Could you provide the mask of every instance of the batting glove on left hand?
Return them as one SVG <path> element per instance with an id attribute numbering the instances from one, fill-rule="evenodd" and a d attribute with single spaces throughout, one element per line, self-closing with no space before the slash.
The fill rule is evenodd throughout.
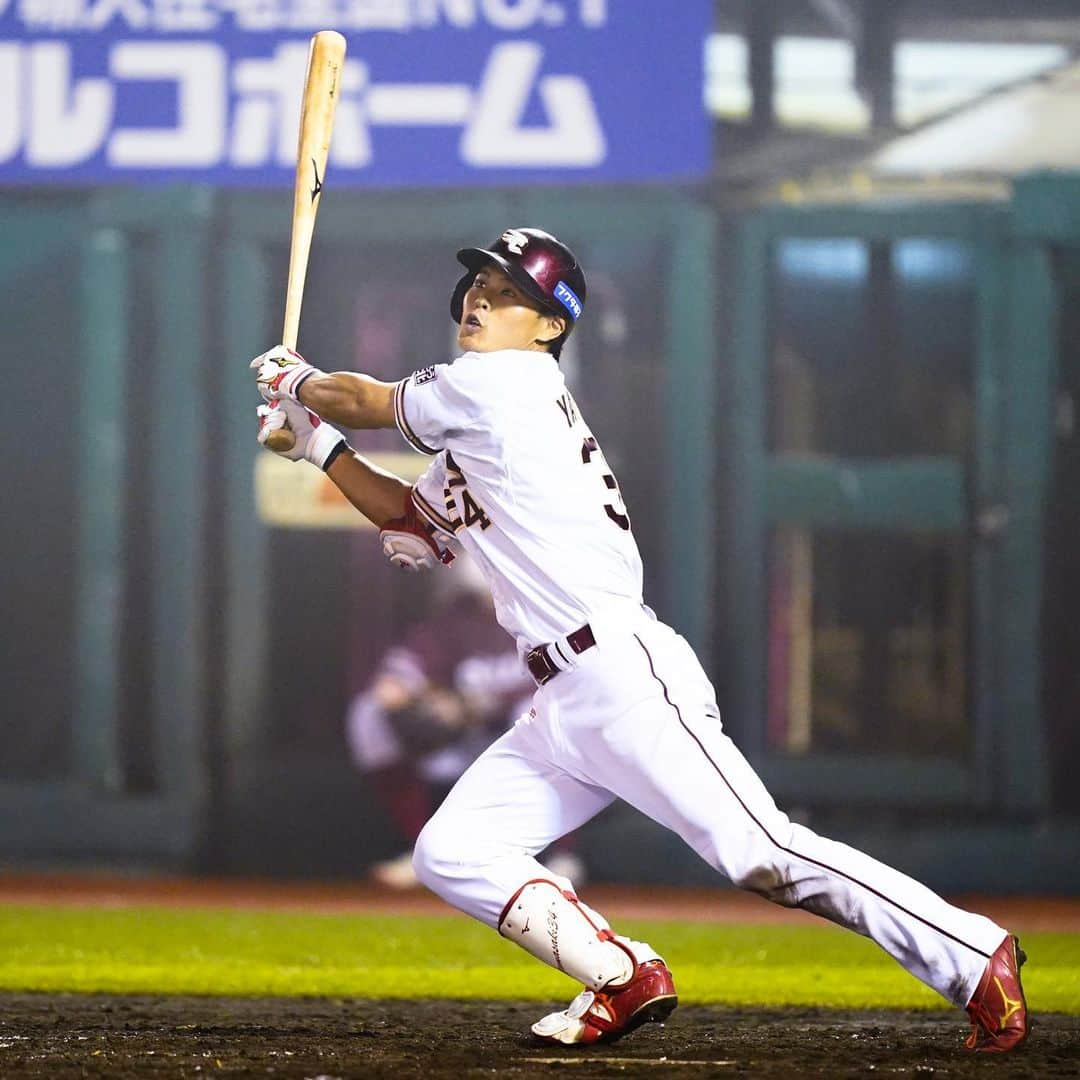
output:
<path id="1" fill-rule="evenodd" d="M 454 535 L 437 530 L 420 518 L 412 501 L 411 493 L 405 497 L 402 515 L 385 523 L 379 531 L 383 552 L 390 562 L 401 569 L 412 572 L 433 569 L 437 564 L 449 565 L 455 557 L 449 546 Z"/>
<path id="2" fill-rule="evenodd" d="M 344 436 L 331 425 L 322 421 L 318 416 L 292 401 L 283 399 L 272 404 L 261 404 L 257 410 L 259 419 L 258 442 L 264 445 L 271 432 L 278 430 L 287 423 L 295 434 L 296 442 L 290 449 L 278 452 L 280 456 L 293 461 L 306 460 L 324 470 L 328 460 L 335 449 L 345 441 Z"/>
<path id="3" fill-rule="evenodd" d="M 300 385 L 312 374 L 323 374 L 308 362 L 298 353 L 281 344 L 254 358 L 248 366 L 255 371 L 259 390 L 265 401 L 272 403 L 277 399 L 286 399 L 297 402 Z"/>

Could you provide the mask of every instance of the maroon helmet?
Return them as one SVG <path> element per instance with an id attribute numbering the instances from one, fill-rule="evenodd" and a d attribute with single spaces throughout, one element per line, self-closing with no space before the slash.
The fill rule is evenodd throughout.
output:
<path id="1" fill-rule="evenodd" d="M 467 248 L 457 251 L 457 260 L 467 268 L 467 272 L 457 283 L 451 299 L 451 314 L 455 323 L 461 323 L 465 295 L 478 271 L 487 264 L 494 263 L 544 310 L 562 317 L 567 320 L 567 329 L 550 347 L 556 359 L 582 312 L 586 294 L 585 276 L 572 251 L 549 233 L 533 228 L 512 228 L 505 231 L 489 249 Z"/>

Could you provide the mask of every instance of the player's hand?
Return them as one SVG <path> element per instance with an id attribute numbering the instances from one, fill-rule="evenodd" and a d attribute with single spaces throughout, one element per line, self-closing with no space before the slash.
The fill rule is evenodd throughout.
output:
<path id="1" fill-rule="evenodd" d="M 272 403 L 277 399 L 286 399 L 297 402 L 300 385 L 312 374 L 322 374 L 318 369 L 311 365 L 299 354 L 283 345 L 278 345 L 254 358 L 248 366 L 256 372 L 258 388 L 265 401 Z"/>
<path id="2" fill-rule="evenodd" d="M 263 404 L 258 407 L 259 426 L 257 438 L 260 444 L 264 444 L 271 432 L 278 430 L 287 423 L 295 434 L 296 442 L 290 449 L 279 452 L 279 456 L 295 461 L 306 460 L 322 469 L 331 453 L 337 446 L 345 441 L 344 436 L 333 427 L 303 407 L 286 398 L 271 404 Z"/>
<path id="3" fill-rule="evenodd" d="M 448 565 L 455 556 L 448 550 L 441 550 L 434 539 L 430 534 L 402 526 L 394 527 L 402 521 L 398 518 L 396 522 L 389 523 L 380 530 L 380 537 L 383 553 L 394 566 L 409 572 L 414 572 L 432 569 L 440 564 Z"/>
<path id="4" fill-rule="evenodd" d="M 437 530 L 426 521 L 420 518 L 413 503 L 410 491 L 404 500 L 403 513 L 399 517 L 386 521 L 380 529 L 380 540 L 383 552 L 392 564 L 404 570 L 412 572 L 431 569 L 440 564 L 449 565 L 455 557 L 449 546 L 454 540 L 453 534 Z"/>
<path id="5" fill-rule="evenodd" d="M 420 698 L 434 722 L 448 731 L 457 732 L 465 729 L 469 721 L 469 717 L 463 697 L 457 691 L 435 687 L 427 689 Z"/>

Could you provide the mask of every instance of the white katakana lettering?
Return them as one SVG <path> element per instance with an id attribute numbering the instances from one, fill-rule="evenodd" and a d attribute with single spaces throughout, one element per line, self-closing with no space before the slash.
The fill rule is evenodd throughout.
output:
<path id="1" fill-rule="evenodd" d="M 92 29 L 101 29 L 118 16 L 129 28 L 140 29 L 147 27 L 150 21 L 150 15 L 142 0 L 96 0 L 87 13 L 84 22 L 85 26 Z"/>
<path id="2" fill-rule="evenodd" d="M 468 118 L 472 97 L 470 87 L 462 84 L 387 84 L 371 85 L 367 99 L 367 115 L 371 124 L 389 126 L 455 126 L 464 124 Z"/>
<path id="3" fill-rule="evenodd" d="M 252 168 L 270 163 L 286 167 L 295 161 L 304 74 L 307 66 L 308 48 L 306 44 L 279 45 L 271 59 L 239 61 L 234 66 L 234 88 L 240 96 L 234 116 L 228 157 L 231 164 L 243 168 Z M 358 61 L 347 61 L 343 66 L 330 161 L 353 167 L 360 167 L 370 162 L 371 148 L 362 109 L 358 98 L 367 81 L 367 67 Z"/>
<path id="4" fill-rule="evenodd" d="M 338 25 L 338 0 L 288 0 L 287 25 L 292 28 L 309 29 Z"/>
<path id="5" fill-rule="evenodd" d="M 227 58 L 223 48 L 211 42 L 176 43 L 123 42 L 114 46 L 110 58 L 110 71 L 115 79 L 139 81 L 173 81 L 177 87 L 177 122 L 172 128 L 117 128 L 110 139 L 107 155 L 110 165 L 128 168 L 208 167 L 217 164 L 223 156 L 227 105 L 226 73 Z"/>
<path id="6" fill-rule="evenodd" d="M 58 31 L 76 28 L 83 24 L 86 8 L 86 0 L 17 0 L 17 13 L 23 24 L 30 29 Z"/>
<path id="7" fill-rule="evenodd" d="M 152 0 L 152 21 L 155 28 L 170 31 L 174 30 L 191 31 L 209 30 L 219 24 L 220 14 L 214 7 L 211 0 Z"/>
<path id="8" fill-rule="evenodd" d="M 19 149 L 22 139 L 22 90 L 24 79 L 22 68 L 22 48 L 16 43 L 5 42 L 0 44 L 0 162 L 10 160 Z"/>
<path id="9" fill-rule="evenodd" d="M 70 46 L 55 42 L 43 42 L 30 47 L 30 123 L 26 153 L 27 162 L 33 166 L 62 167 L 74 165 L 93 156 L 104 144 L 113 115 L 114 99 L 113 89 L 105 78 L 72 80 Z"/>
<path id="10" fill-rule="evenodd" d="M 532 42 L 507 42 L 493 48 L 476 97 L 477 103 L 462 139 L 462 158 L 469 164 L 480 167 L 585 167 L 600 164 L 606 156 L 606 142 L 587 83 L 577 76 L 539 76 L 544 55 L 542 47 Z M 524 126 L 523 120 L 529 98 L 536 91 L 550 121 L 547 127 Z"/>
<path id="11" fill-rule="evenodd" d="M 579 0 L 579 16 L 583 26 L 593 28 L 605 25 L 607 21 L 607 0 Z"/>
<path id="12" fill-rule="evenodd" d="M 282 27 L 287 23 L 283 0 L 220 0 L 220 5 L 223 11 L 229 10 L 233 11 L 236 25 L 239 29 L 257 31 L 273 30 Z"/>

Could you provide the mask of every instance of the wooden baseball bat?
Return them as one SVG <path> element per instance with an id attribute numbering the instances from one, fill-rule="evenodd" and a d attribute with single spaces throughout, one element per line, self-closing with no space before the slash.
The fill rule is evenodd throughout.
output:
<path id="1" fill-rule="evenodd" d="M 290 254 L 282 341 L 288 348 L 296 348 L 302 300 L 315 221 L 326 172 L 326 167 L 346 47 L 345 37 L 335 31 L 325 30 L 312 36 L 301 110 L 295 179 Z M 265 444 L 274 451 L 289 450 L 295 443 L 295 434 L 286 426 L 270 434 Z"/>

